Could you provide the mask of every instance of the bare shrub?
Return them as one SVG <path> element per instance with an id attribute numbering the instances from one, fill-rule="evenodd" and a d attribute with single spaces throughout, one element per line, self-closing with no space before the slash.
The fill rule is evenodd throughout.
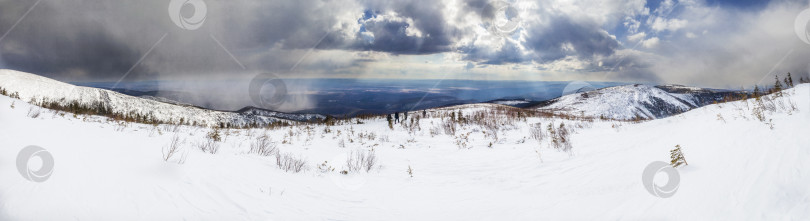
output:
<path id="1" fill-rule="evenodd" d="M 280 152 L 276 154 L 276 162 L 278 167 L 286 172 L 292 172 L 297 173 L 306 170 L 306 160 L 301 157 L 297 157 L 291 154 L 287 153 L 280 153 Z"/>
<path id="2" fill-rule="evenodd" d="M 178 134 L 175 134 L 171 139 L 169 145 L 163 147 L 163 161 L 167 161 L 176 155 L 179 151 L 182 143 Z"/>
<path id="3" fill-rule="evenodd" d="M 318 172 L 323 173 L 321 174 L 328 173 L 336 171 L 334 170 L 336 169 L 329 165 L 327 161 L 325 161 L 322 163 L 317 165 L 317 168 Z"/>
<path id="4" fill-rule="evenodd" d="M 444 120 L 441 125 L 441 126 L 443 130 L 446 135 L 455 136 L 457 129 L 457 125 L 455 120 L 455 114 L 454 117 L 447 120 Z"/>
<path id="5" fill-rule="evenodd" d="M 536 123 L 538 124 L 535 124 L 529 128 L 530 130 L 531 137 L 539 142 L 542 142 L 545 137 L 545 133 L 543 131 L 542 124 L 540 123 Z"/>
<path id="6" fill-rule="evenodd" d="M 434 136 L 440 135 L 440 129 L 437 127 L 431 127 L 429 131 L 431 137 L 436 137 Z"/>
<path id="7" fill-rule="evenodd" d="M 38 107 L 33 107 L 29 108 L 27 116 L 31 117 L 32 118 L 37 118 L 39 117 L 41 113 L 41 109 Z"/>
<path id="8" fill-rule="evenodd" d="M 558 136 L 560 145 L 559 149 L 565 152 L 570 152 L 572 148 L 570 136 L 571 132 L 570 133 L 569 128 L 565 127 L 565 123 L 561 123 L 558 132 Z"/>
<path id="9" fill-rule="evenodd" d="M 717 120 L 722 122 L 725 123 L 726 123 L 726 121 L 722 115 L 723 114 L 718 113 L 717 116 Z"/>
<path id="10" fill-rule="evenodd" d="M 377 164 L 377 160 L 376 155 L 374 151 L 369 151 L 357 150 L 350 153 L 347 158 L 346 164 L 348 171 L 354 172 L 363 171 L 368 172 L 373 169 L 376 164 Z"/>
<path id="11" fill-rule="evenodd" d="M 216 154 L 218 151 L 220 147 L 220 143 L 212 139 L 206 139 L 206 140 L 197 144 L 197 146 L 201 151 L 212 154 Z"/>
<path id="12" fill-rule="evenodd" d="M 210 140 L 212 140 L 217 142 L 221 141 L 221 136 L 219 132 L 219 129 L 215 129 L 211 131 L 205 136 Z"/>
<path id="13" fill-rule="evenodd" d="M 268 135 L 264 134 L 264 135 L 260 136 L 250 143 L 250 148 L 249 153 L 253 154 L 257 154 L 261 156 L 268 156 L 275 155 L 278 151 L 277 144 L 271 140 L 271 139 Z"/>
<path id="14" fill-rule="evenodd" d="M 125 130 L 128 126 L 128 123 L 125 121 L 118 121 L 120 122 L 115 122 L 115 126 L 114 127 L 115 131 L 121 132 Z"/>
<path id="15" fill-rule="evenodd" d="M 381 135 L 378 140 L 383 143 L 391 142 L 390 141 L 390 139 L 388 135 Z"/>
<path id="16" fill-rule="evenodd" d="M 564 123 L 561 123 L 559 127 L 555 128 L 553 123 L 548 125 L 548 128 L 551 140 L 551 146 L 555 149 L 570 153 L 572 146 L 570 136 L 570 132 Z"/>
<path id="17" fill-rule="evenodd" d="M 458 149 L 471 149 L 472 147 L 470 144 L 470 142 L 469 137 L 472 132 L 467 132 L 469 133 L 464 133 L 457 135 L 459 136 L 454 136 L 455 140 L 455 144 L 460 148 Z"/>

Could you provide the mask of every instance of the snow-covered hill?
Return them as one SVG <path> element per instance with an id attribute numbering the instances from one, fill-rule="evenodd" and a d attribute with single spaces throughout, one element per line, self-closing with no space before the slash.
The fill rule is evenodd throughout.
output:
<path id="1" fill-rule="evenodd" d="M 717 92 L 704 89 L 670 85 L 653 87 L 647 85 L 635 84 L 605 88 L 597 90 L 567 95 L 559 98 L 543 102 L 534 108 L 543 111 L 560 112 L 576 116 L 622 120 L 643 119 L 655 119 L 675 115 L 702 106 L 709 104 L 726 94 L 726 92 Z M 672 90 L 670 92 L 662 89 Z"/>
<path id="2" fill-rule="evenodd" d="M 224 123 L 235 126 L 253 124 L 263 125 L 281 120 L 299 120 L 322 119 L 323 115 L 301 115 L 280 113 L 266 110 L 250 112 L 246 114 L 238 112 L 233 112 L 210 110 L 188 105 L 177 104 L 169 102 L 162 102 L 158 99 L 148 99 L 126 95 L 109 90 L 71 85 L 51 79 L 33 74 L 4 69 L 0 71 L 0 87 L 5 88 L 10 93 L 17 92 L 23 101 L 39 100 L 46 99 L 52 101 L 58 101 L 65 104 L 73 101 L 77 101 L 82 104 L 91 104 L 95 102 L 101 102 L 105 104 L 117 113 L 127 113 L 134 112 L 142 115 L 151 116 L 160 121 L 178 123 L 181 119 L 190 124 L 195 123 L 199 125 L 214 126 Z"/>
<path id="3" fill-rule="evenodd" d="M 242 115 L 247 116 L 256 116 L 271 117 L 305 122 L 309 121 L 313 121 L 322 120 L 326 118 L 324 115 L 318 114 L 298 114 L 286 113 L 278 112 L 260 108 L 252 107 L 246 107 L 236 111 L 236 112 Z"/>
<path id="4" fill-rule="evenodd" d="M 199 150 L 213 129 L 187 126 L 123 124 L 108 121 L 102 117 L 61 115 L 5 96 L 0 97 L 0 220 L 107 220 L 124 219 L 147 220 L 810 220 L 810 135 L 810 83 L 786 91 L 784 98 L 764 99 L 761 109 L 754 100 L 704 106 L 673 117 L 636 123 L 597 120 L 593 122 L 531 117 L 522 119 L 497 104 L 476 104 L 428 110 L 426 117 L 415 120 L 422 113 L 412 113 L 407 125 L 395 124 L 392 130 L 384 118 L 358 119 L 336 125 L 305 125 L 265 129 L 220 129 L 219 152 L 213 154 Z M 649 194 L 642 183 L 643 169 L 653 161 L 669 161 L 669 152 L 676 144 L 681 146 L 689 165 L 676 169 L 680 175 L 679 190 L 670 198 L 660 198 Z M 27 180 L 17 171 L 16 158 L 20 150 L 29 145 L 41 146 L 54 157 L 54 169 L 49 179 L 38 183 Z M 297 173 L 281 170 L 275 157 L 251 153 L 250 148 L 266 134 L 282 154 L 303 160 L 308 169 Z M 573 150 L 561 152 L 550 147 L 548 128 L 559 127 L 563 123 L 570 128 Z M 377 162 L 371 170 L 342 174 L 351 155 L 358 152 L 375 154 Z M 178 141 L 180 153 L 166 162 L 161 158 L 174 139 Z M 546 137 L 542 142 L 532 139 L 534 131 Z M 33 162 L 30 169 L 36 170 L 39 165 Z M 457 114 L 463 112 L 463 121 Z"/>

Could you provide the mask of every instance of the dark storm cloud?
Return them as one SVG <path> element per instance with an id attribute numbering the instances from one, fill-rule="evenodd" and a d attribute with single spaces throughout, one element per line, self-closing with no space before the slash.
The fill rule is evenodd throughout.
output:
<path id="1" fill-rule="evenodd" d="M 465 17 L 447 15 L 442 11 L 449 7 L 461 7 L 460 15 L 471 13 L 478 14 L 485 21 L 493 19 L 495 11 L 490 1 L 474 0 L 448 6 L 446 2 L 421 0 L 401 1 L 329 1 L 313 0 L 268 2 L 262 1 L 231 2 L 227 1 L 206 1 L 208 11 L 205 23 L 199 30 L 188 31 L 178 28 L 170 21 L 167 10 L 168 1 L 48 0 L 44 1 L 23 20 L 0 45 L 0 55 L 5 67 L 71 80 L 116 80 L 134 66 L 133 72 L 125 79 L 147 79 L 159 74 L 188 73 L 203 76 L 207 73 L 234 73 L 243 71 L 239 62 L 249 70 L 264 71 L 286 70 L 293 66 L 303 54 L 293 51 L 313 48 L 321 50 L 374 51 L 396 54 L 429 54 L 454 51 L 463 53 L 463 59 L 483 64 L 497 64 L 520 63 L 532 60 L 553 61 L 572 54 L 584 59 L 597 55 L 610 55 L 619 45 L 595 24 L 575 21 L 563 16 L 557 16 L 549 23 L 527 25 L 527 42 L 508 42 L 497 48 L 479 48 L 473 45 L 457 46 L 459 40 L 475 33 L 449 24 L 451 20 Z M 0 26 L 7 30 L 33 4 L 5 1 L 0 4 Z M 527 55 L 517 43 L 530 50 L 535 56 Z M 563 44 L 570 44 L 575 51 L 566 51 Z M 138 64 L 139 59 L 145 55 L 143 62 Z M 356 62 L 344 64 L 350 66 Z"/>
<path id="2" fill-rule="evenodd" d="M 244 60 L 248 70 L 288 70 L 297 60 L 286 56 L 299 56 L 295 52 L 285 53 L 273 49 L 341 48 L 343 44 L 349 45 L 343 33 L 334 32 L 338 13 L 346 11 L 318 1 L 283 1 L 272 3 L 260 1 L 249 1 L 236 3 L 228 1 L 206 1 L 208 8 L 207 18 L 201 29 L 190 31 L 184 30 L 171 23 L 168 11 L 168 1 L 158 0 L 130 1 L 81 0 L 43 0 L 10 33 L 0 44 L 0 57 L 3 67 L 36 73 L 64 80 L 91 80 L 114 81 L 119 79 L 131 68 L 135 67 L 125 80 L 152 79 L 158 74 L 188 73 L 192 76 L 203 76 L 207 73 L 230 73 L 244 71 L 236 61 Z M 0 8 L 0 30 L 8 30 L 33 5 L 33 1 L 1 1 Z M 236 59 L 231 58 L 229 53 L 233 53 Z M 137 63 L 143 57 L 143 63 Z"/>
<path id="3" fill-rule="evenodd" d="M 653 55 L 634 52 L 631 51 L 626 54 L 617 54 L 599 59 L 599 61 L 591 63 L 587 68 L 589 71 L 605 73 L 603 80 L 607 80 L 633 82 L 641 82 L 656 83 L 661 82 L 662 79 L 654 73 L 652 69 L 654 66 Z"/>
<path id="4" fill-rule="evenodd" d="M 596 23 L 588 21 L 576 21 L 570 17 L 562 16 L 552 16 L 551 21 L 544 24 L 540 24 L 532 25 L 526 29 L 528 33 L 524 46 L 534 52 L 538 60 L 543 61 L 553 61 L 561 59 L 568 55 L 572 55 L 584 60 L 588 60 L 592 58 L 596 55 L 605 56 L 611 56 L 620 46 L 619 42 L 599 27 Z"/>
<path id="5" fill-rule="evenodd" d="M 264 1 L 206 1 L 208 11 L 206 21 L 200 29 L 192 31 L 182 30 L 170 21 L 168 13 L 168 1 L 158 0 L 130 1 L 79 0 L 47 0 L 40 3 L 0 44 L 0 56 L 3 67 L 36 73 L 65 80 L 116 80 L 134 66 L 127 80 L 149 78 L 155 74 L 190 73 L 201 75 L 208 73 L 230 73 L 243 71 L 237 61 L 241 61 L 248 71 L 268 71 L 289 70 L 305 55 L 294 50 L 327 49 L 351 51 L 377 51 L 395 54 L 429 54 L 450 51 L 460 32 L 456 28 L 447 26 L 441 12 L 443 4 L 435 1 L 384 1 L 374 2 L 305 0 L 268 2 Z M 0 27 L 7 31 L 33 3 L 22 1 L 1 1 L 0 6 Z M 364 11 L 370 10 L 397 14 L 398 18 L 358 20 Z M 373 41 L 361 38 L 360 29 L 374 34 Z M 409 29 L 421 35 L 415 37 L 404 30 Z M 143 63 L 136 63 L 144 55 Z M 154 45 L 154 51 L 148 51 Z"/>
<path id="6" fill-rule="evenodd" d="M 373 39 L 369 41 L 360 40 L 354 45 L 354 49 L 361 50 L 370 50 L 388 52 L 395 54 L 428 54 L 451 51 L 456 40 L 461 37 L 462 31 L 448 24 L 442 10 L 446 7 L 443 2 L 431 0 L 412 0 L 410 1 L 369 1 L 365 2 L 366 9 L 369 14 L 359 21 L 367 31 L 373 34 Z M 397 17 L 381 15 L 376 12 L 392 12 Z M 419 35 L 408 34 L 407 28 L 414 29 Z"/>
<path id="7" fill-rule="evenodd" d="M 700 9 L 702 3 L 686 2 L 672 16 L 689 22 L 680 29 L 673 27 L 665 33 L 653 33 L 650 28 L 640 28 L 661 43 L 656 47 L 628 48 L 606 31 L 621 32 L 608 24 L 611 16 L 622 17 L 622 11 L 605 13 L 607 17 L 563 7 L 588 7 L 587 2 L 538 2 L 521 15 L 522 21 L 519 29 L 511 36 L 494 36 L 483 31 L 500 13 L 493 5 L 494 0 L 444 1 L 426 0 L 362 0 L 228 1 L 204 0 L 208 7 L 207 17 L 201 29 L 190 31 L 181 29 L 171 22 L 168 13 L 169 0 L 120 1 L 106 0 L 43 0 L 0 43 L 0 66 L 44 75 L 62 80 L 75 81 L 89 80 L 117 81 L 132 67 L 132 72 L 123 80 L 138 80 L 171 77 L 185 78 L 232 77 L 250 77 L 258 72 L 288 73 L 295 66 L 297 72 L 308 72 L 309 76 L 327 77 L 332 74 L 364 76 L 377 71 L 365 69 L 383 67 L 397 55 L 421 55 L 450 52 L 455 62 L 468 63 L 484 72 L 490 66 L 505 65 L 531 65 L 556 70 L 555 63 L 576 63 L 575 69 L 560 72 L 614 72 L 610 76 L 654 81 L 675 69 L 660 67 L 674 58 L 681 62 L 672 66 L 691 64 L 696 73 L 722 66 L 734 66 L 737 57 L 754 54 L 754 50 L 739 53 L 739 49 L 753 47 L 745 40 L 735 40 L 740 45 L 702 53 L 708 58 L 693 62 L 693 51 L 708 48 L 693 42 L 698 38 L 710 45 L 729 45 L 728 39 L 745 38 L 775 31 L 742 32 L 734 23 L 750 25 L 752 18 L 767 21 L 756 27 L 769 27 L 779 24 L 790 25 L 798 10 L 807 4 L 769 3 L 766 9 L 782 9 L 785 13 L 757 17 L 764 12 L 750 10 L 725 12 L 722 8 L 714 11 Z M 13 0 L 0 0 L 0 33 L 4 33 L 33 5 L 33 1 Z M 395 56 L 370 59 L 356 54 L 368 52 Z M 655 62 L 636 52 L 644 52 L 658 56 Z M 789 58 L 784 65 L 797 66 Z M 778 36 L 792 35 L 790 27 L 786 27 L 787 33 Z M 712 18 L 699 12 L 711 12 Z M 716 33 L 729 33 L 726 38 Z M 686 76 L 680 73 L 665 76 Z M 627 33 L 613 33 L 623 37 Z M 698 74 L 688 79 L 699 79 Z M 771 19 L 779 14 L 780 20 Z"/>
<path id="8" fill-rule="evenodd" d="M 505 40 L 503 46 L 494 48 L 481 47 L 477 47 L 472 44 L 459 47 L 459 51 L 463 54 L 463 59 L 477 62 L 483 64 L 487 64 L 496 65 L 514 63 L 523 63 L 529 60 L 524 54 L 516 42 Z"/>
<path id="9" fill-rule="evenodd" d="M 145 34 L 141 39 L 129 37 L 143 31 L 148 32 L 150 27 L 142 25 L 157 22 L 150 18 L 141 18 L 145 21 L 129 20 L 133 18 L 139 18 L 147 7 L 137 2 L 83 1 L 43 1 L 28 14 L 0 43 L 0 55 L 5 67 L 42 74 L 48 76 L 64 78 L 94 78 L 112 74 L 122 74 L 140 58 L 142 52 L 135 47 L 139 46 L 148 48 L 150 43 L 141 40 L 149 35 Z M 0 4 L 0 26 L 6 31 L 33 5 L 34 1 L 5 1 Z M 151 73 L 146 70 L 141 73 Z"/>

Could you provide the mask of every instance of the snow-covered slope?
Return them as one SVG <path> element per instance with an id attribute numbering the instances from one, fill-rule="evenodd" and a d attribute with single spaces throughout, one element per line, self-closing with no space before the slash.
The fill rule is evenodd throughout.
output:
<path id="1" fill-rule="evenodd" d="M 670 84 L 668 85 L 664 85 L 654 86 L 657 88 L 666 91 L 674 96 L 678 97 L 694 106 L 698 107 L 716 103 L 721 103 L 727 98 L 740 98 L 747 94 L 750 95 L 749 92 L 742 91 L 711 89 L 694 87 Z"/>
<path id="2" fill-rule="evenodd" d="M 548 101 L 540 105 L 537 109 L 542 111 L 563 112 L 577 116 L 623 120 L 640 119 L 655 119 L 669 116 L 687 111 L 698 106 L 691 94 L 673 94 L 652 86 L 636 84 L 634 85 L 617 86 L 587 92 L 572 94 Z"/>
<path id="3" fill-rule="evenodd" d="M 90 104 L 96 102 L 102 102 L 111 107 L 113 112 L 120 113 L 127 113 L 134 112 L 143 115 L 151 116 L 160 121 L 177 123 L 182 119 L 186 122 L 201 125 L 214 126 L 224 123 L 231 125 L 244 125 L 254 123 L 261 125 L 285 119 L 293 120 L 322 118 L 324 116 L 316 115 L 297 116 L 293 114 L 283 114 L 266 110 L 259 113 L 243 114 L 235 112 L 218 111 L 205 109 L 186 105 L 181 105 L 163 102 L 153 99 L 147 99 L 131 96 L 108 90 L 95 88 L 76 86 L 33 74 L 4 69 L 0 71 L 0 87 L 4 88 L 10 92 L 17 92 L 23 101 L 47 99 L 53 101 L 68 102 L 77 101 L 83 104 Z M 275 117 L 280 115 L 284 118 Z"/>
<path id="4" fill-rule="evenodd" d="M 500 105 L 471 105 L 431 110 L 415 127 L 396 125 L 390 130 L 385 119 L 364 119 L 362 123 L 330 126 L 305 125 L 266 130 L 222 130 L 221 151 L 215 154 L 204 153 L 197 148 L 211 129 L 185 126 L 176 127 L 133 124 L 122 127 L 98 117 L 61 117 L 48 111 L 33 119 L 28 112 L 37 108 L 18 100 L 0 95 L 0 220 L 116 220 L 120 219 L 145 220 L 810 220 L 810 127 L 810 85 L 805 84 L 786 91 L 783 109 L 794 105 L 797 110 L 766 112 L 765 122 L 756 119 L 752 100 L 705 106 L 673 117 L 637 123 L 609 121 L 583 122 L 543 118 L 514 119 L 502 118 L 493 137 L 490 131 L 469 125 L 458 125 L 454 136 L 439 128 L 448 121 L 447 112 L 486 110 Z M 671 198 L 658 198 L 648 193 L 642 183 L 642 172 L 651 161 L 669 161 L 669 151 L 680 144 L 689 165 L 676 170 L 680 175 L 680 188 Z M 54 171 L 48 180 L 38 183 L 28 181 L 17 171 L 15 163 L 18 152 L 28 145 L 37 145 L 46 149 L 55 158 Z M 305 159 L 309 170 L 299 173 L 285 172 L 277 167 L 274 158 L 249 153 L 250 145 L 262 134 L 268 134 L 281 151 Z M 570 154 L 548 148 L 548 139 L 540 143 L 530 138 L 532 128 L 563 123 L 577 128 L 571 138 L 573 150 Z M 374 149 L 379 165 L 369 172 L 342 174 L 349 152 Z M 176 158 L 164 163 L 161 153 L 173 137 L 179 137 L 183 163 Z M 469 141 L 469 148 L 458 148 L 458 141 Z M 319 164 L 336 169 L 320 171 Z M 465 118 L 475 119 L 476 114 L 464 113 Z"/>

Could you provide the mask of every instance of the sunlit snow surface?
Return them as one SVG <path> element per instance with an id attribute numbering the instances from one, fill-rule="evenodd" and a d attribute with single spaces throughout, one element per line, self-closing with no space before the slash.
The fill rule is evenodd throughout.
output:
<path id="1" fill-rule="evenodd" d="M 202 141 L 210 129 L 132 124 L 122 127 L 101 117 L 61 115 L 44 109 L 38 118 L 29 118 L 29 112 L 36 109 L 22 100 L 0 97 L 0 220 L 354 220 L 753 220 L 810 220 L 810 113 L 810 85 L 804 84 L 785 92 L 799 111 L 769 113 L 765 124 L 754 118 L 749 107 L 741 101 L 699 108 L 676 116 L 634 124 L 599 120 L 592 124 L 534 117 L 500 129 L 497 140 L 472 127 L 460 127 L 456 136 L 469 133 L 471 149 L 460 149 L 456 143 L 458 138 L 440 133 L 432 137 L 431 129 L 442 123 L 437 114 L 461 110 L 466 117 L 477 111 L 500 107 L 495 104 L 479 104 L 432 110 L 420 122 L 421 129 L 411 133 L 399 125 L 390 130 L 385 119 L 362 120 L 362 124 L 332 126 L 327 133 L 324 126 L 299 126 L 269 130 L 222 130 L 224 141 L 218 154 L 202 153 L 194 144 Z M 652 161 L 669 161 L 669 152 L 676 144 L 681 146 L 689 165 L 678 169 L 681 181 L 678 192 L 670 198 L 659 198 L 647 193 L 641 182 L 642 171 Z M 48 180 L 38 183 L 28 181 L 18 173 L 15 162 L 17 153 L 27 145 L 38 145 L 50 152 L 55 160 L 54 172 Z M 285 173 L 276 166 L 275 158 L 247 154 L 251 141 L 265 132 L 269 134 L 283 152 L 303 156 L 311 169 L 301 173 Z M 572 135 L 573 151 L 570 155 L 550 148 L 547 140 L 541 144 L 530 138 L 529 127 L 537 123 L 551 124 L 586 125 Z M 380 164 L 373 171 L 343 175 L 336 172 L 320 173 L 315 166 L 325 161 L 339 172 L 350 150 L 374 148 Z M 56 96 L 105 97 L 101 93 L 83 87 L 65 93 L 65 85 L 50 81 L 8 82 L 3 80 L 3 87 L 19 91 L 21 95 L 37 92 Z M 184 139 L 185 164 L 163 161 L 161 152 L 175 134 Z M 161 113 L 215 118 L 229 116 L 223 113 L 168 109 Z M 124 96 L 107 94 L 108 98 L 123 105 L 160 109 L 162 104 L 149 102 L 133 103 Z M 359 134 L 374 134 L 376 139 L 362 139 Z M 606 102 L 625 102 L 617 98 Z M 406 170 L 413 168 L 413 178 Z"/>

